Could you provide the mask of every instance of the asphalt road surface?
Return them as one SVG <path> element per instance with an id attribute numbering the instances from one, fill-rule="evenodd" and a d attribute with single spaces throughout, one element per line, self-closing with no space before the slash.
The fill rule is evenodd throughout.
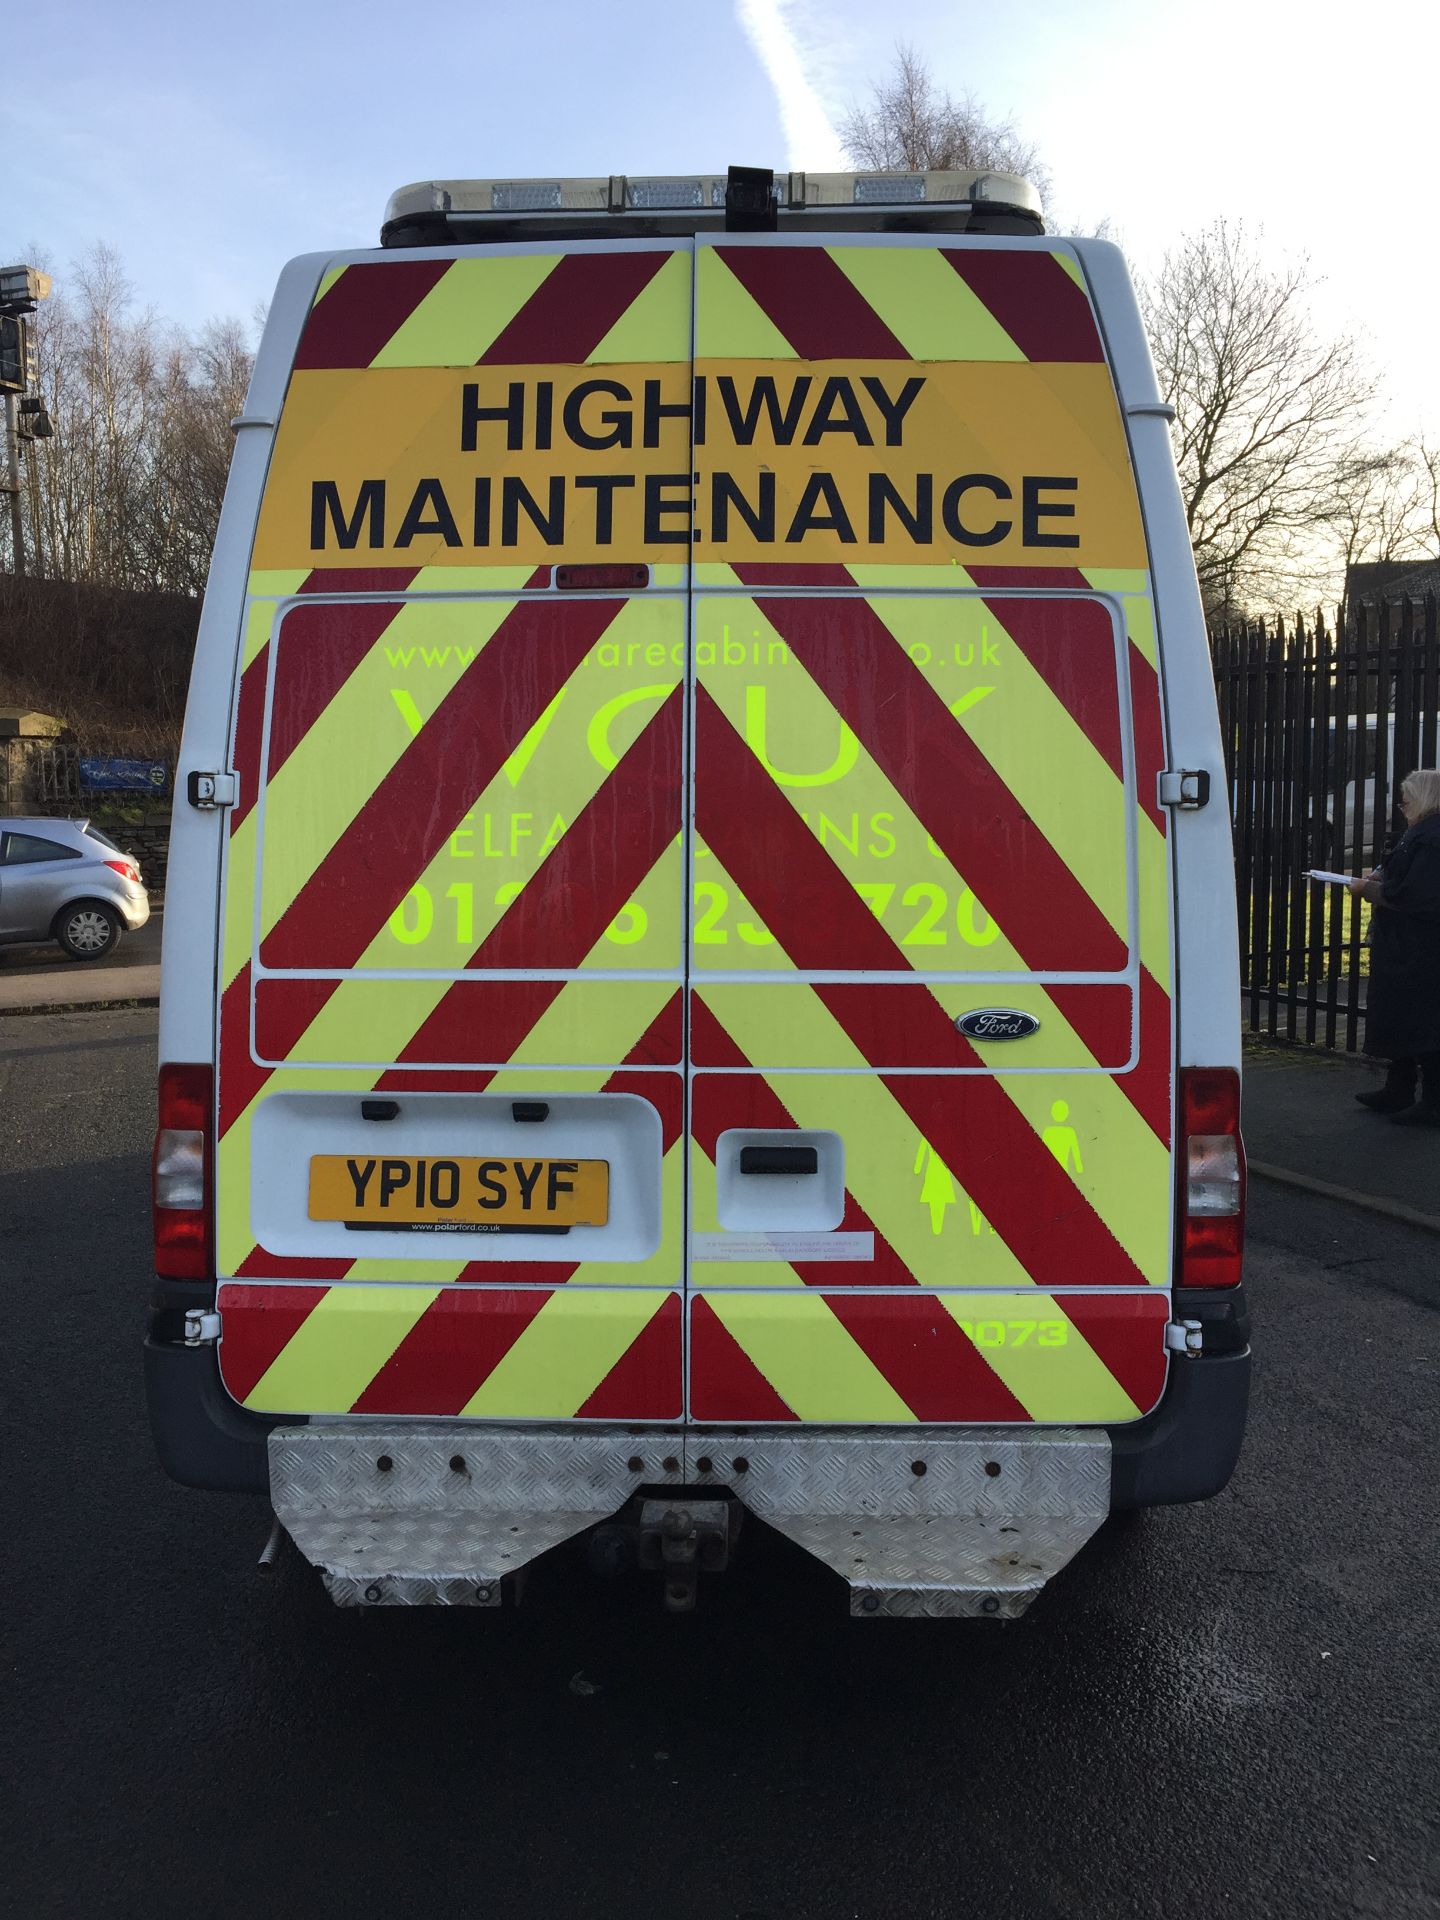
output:
<path id="1" fill-rule="evenodd" d="M 9 1314 L 6 1368 L 6 1904 L 17 1916 L 492 1914 L 511 1920 L 673 1914 L 688 1920 L 927 1920 L 927 1916 L 1434 1916 L 1440 1884 L 1437 1662 L 1440 1239 L 1257 1185 L 1249 1276 L 1258 1343 L 1251 1435 L 1233 1487 L 1218 1501 L 1111 1524 L 1019 1623 L 850 1622 L 837 1581 L 757 1527 L 739 1568 L 703 1588 L 696 1616 L 665 1617 L 656 1585 L 600 1585 L 564 1550 L 537 1568 L 519 1612 L 338 1612 L 293 1558 L 267 1579 L 253 1567 L 267 1527 L 265 1503 L 184 1491 L 165 1481 L 150 1456 L 140 1382 L 155 1014 L 144 1009 L 10 1019 L 0 1024 L 0 1270 Z"/>
<path id="2" fill-rule="evenodd" d="M 100 1003 L 110 1005 L 131 1001 L 155 1001 L 159 991 L 163 908 L 156 906 L 144 927 L 124 936 L 112 955 L 100 961 L 78 962 L 68 958 L 55 943 L 0 947 L 0 1015 L 27 1014 L 36 1007 Z"/>

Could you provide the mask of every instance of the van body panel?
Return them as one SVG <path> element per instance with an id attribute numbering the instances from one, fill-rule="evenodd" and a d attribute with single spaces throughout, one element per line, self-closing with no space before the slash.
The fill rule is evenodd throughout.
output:
<path id="1" fill-rule="evenodd" d="M 1190 609 L 1153 601 L 1133 445 L 1088 293 L 1085 248 L 1051 241 L 721 236 L 710 240 L 456 249 L 298 263 L 265 353 L 250 404 L 279 422 L 242 441 L 220 569 L 232 614 L 207 617 L 196 680 L 210 706 L 185 748 L 239 775 L 228 823 L 186 821 L 181 873 L 219 868 L 217 1233 L 222 1375 L 235 1401 L 266 1414 L 431 1414 L 506 1421 L 1117 1424 L 1145 1416 L 1163 1396 L 1173 1235 L 1174 827 L 1155 799 L 1167 753 L 1165 625 Z M 529 1232 L 434 1231 L 310 1218 L 305 1183 L 312 1153 L 431 1166 L 446 1155 L 608 1164 L 611 1218 Z M 643 588 L 564 587 L 557 566 L 645 568 Z M 233 555 L 247 514 L 255 537 L 243 585 Z"/>
<path id="2" fill-rule="evenodd" d="M 1150 571 L 1142 617 L 1151 624 L 1152 659 L 1158 661 L 1169 767 L 1211 769 L 1215 783 L 1223 782 L 1223 757 L 1210 650 L 1169 426 L 1133 286 L 1120 250 L 1109 241 L 1077 240 L 1068 243 L 1092 293 L 1126 419 L 1127 434 L 1149 552 Z M 1168 830 L 1178 883 L 1173 890 L 1174 948 L 1177 957 L 1174 1005 L 1176 1066 L 1240 1066 L 1240 974 L 1232 834 L 1228 809 L 1213 803 L 1202 809 L 1173 811 Z"/>

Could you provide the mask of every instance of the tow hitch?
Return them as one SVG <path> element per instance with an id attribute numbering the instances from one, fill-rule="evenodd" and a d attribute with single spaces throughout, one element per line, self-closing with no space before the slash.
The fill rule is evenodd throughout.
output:
<path id="1" fill-rule="evenodd" d="M 664 1574 L 664 1605 L 671 1612 L 691 1612 L 696 1604 L 699 1571 L 720 1572 L 727 1568 L 743 1518 L 743 1509 L 736 1500 L 705 1496 L 710 1490 L 695 1490 L 699 1497 L 689 1498 L 681 1489 L 671 1498 L 637 1497 L 617 1516 L 593 1530 L 585 1544 L 591 1571 L 609 1578 L 635 1566 Z"/>
<path id="2" fill-rule="evenodd" d="M 664 1604 L 670 1612 L 689 1612 L 695 1607 L 699 1571 L 720 1572 L 727 1568 L 733 1543 L 738 1534 L 742 1510 L 735 1501 L 702 1499 L 691 1501 L 645 1500 L 641 1505 L 638 1539 L 638 1556 L 640 1567 L 664 1573 Z"/>

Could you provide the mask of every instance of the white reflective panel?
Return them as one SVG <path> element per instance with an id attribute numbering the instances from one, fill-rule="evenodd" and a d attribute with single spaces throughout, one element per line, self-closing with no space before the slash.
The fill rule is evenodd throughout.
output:
<path id="1" fill-rule="evenodd" d="M 923 174 L 910 173 L 897 175 L 857 175 L 854 181 L 854 200 L 856 204 L 892 204 L 896 202 L 917 202 L 926 199 L 926 180 Z"/>
<path id="2" fill-rule="evenodd" d="M 706 204 L 702 183 L 699 178 L 687 179 L 633 179 L 628 182 L 625 204 L 636 209 L 698 208 Z"/>
<path id="3" fill-rule="evenodd" d="M 491 188 L 490 210 L 511 212 L 558 209 L 562 204 L 562 189 L 560 181 L 517 181 L 513 182 L 495 182 Z"/>

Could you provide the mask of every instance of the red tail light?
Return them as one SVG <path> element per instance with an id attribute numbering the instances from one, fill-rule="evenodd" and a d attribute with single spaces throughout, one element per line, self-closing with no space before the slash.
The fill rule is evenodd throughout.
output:
<path id="1" fill-rule="evenodd" d="M 153 1208 L 156 1273 L 163 1278 L 209 1280 L 214 1267 L 211 1219 L 213 1148 L 213 1069 L 207 1064 L 170 1064 L 160 1067 L 158 1126 L 152 1163 Z"/>
<path id="2" fill-rule="evenodd" d="M 1180 1070 L 1179 1176 L 1180 1180 L 1180 1237 L 1179 1286 L 1212 1288 L 1237 1285 L 1240 1281 L 1245 1200 L 1245 1160 L 1240 1128 L 1240 1077 L 1234 1069 L 1189 1067 Z"/>
<path id="3" fill-rule="evenodd" d="M 102 862 L 107 868 L 120 874 L 128 880 L 138 884 L 140 880 L 140 873 L 138 868 L 130 862 L 123 860 L 107 860 Z"/>

